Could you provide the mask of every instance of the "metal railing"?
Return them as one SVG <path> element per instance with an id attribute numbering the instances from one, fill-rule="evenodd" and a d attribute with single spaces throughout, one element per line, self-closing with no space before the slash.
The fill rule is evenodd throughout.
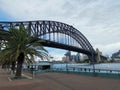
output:
<path id="1" fill-rule="evenodd" d="M 39 70 L 34 69 L 36 70 L 32 69 L 34 70 L 31 69 L 27 70 L 26 68 L 25 72 L 27 72 L 31 74 L 35 73 L 33 74 L 36 74 L 34 75 L 46 72 L 55 72 L 66 73 L 79 74 L 83 75 L 98 76 L 106 77 L 115 78 L 120 78 L 120 70 L 116 69 L 112 69 L 108 68 L 104 69 L 106 68 L 101 68 L 95 67 L 97 68 L 92 68 L 92 66 L 90 67 L 84 67 L 72 66 L 68 65 L 66 69 L 66 67 L 64 68 L 59 67 L 55 68 L 56 67 L 44 70 L 39 69 Z"/>
<path id="2" fill-rule="evenodd" d="M 96 76 L 104 77 L 113 78 L 120 78 L 120 70 L 116 70 L 102 69 L 94 69 L 93 71 L 93 68 L 86 68 L 72 67 L 68 67 L 66 71 L 66 69 L 55 68 L 49 69 L 51 70 L 46 70 L 46 72 L 57 72 L 66 73 L 79 74 L 85 75 Z"/>

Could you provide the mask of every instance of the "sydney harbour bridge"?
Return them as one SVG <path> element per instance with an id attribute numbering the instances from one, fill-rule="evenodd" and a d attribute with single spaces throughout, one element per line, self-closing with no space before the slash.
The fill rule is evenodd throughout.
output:
<path id="1" fill-rule="evenodd" d="M 1 34 L 4 30 L 5 31 L 9 32 L 9 29 L 12 27 L 17 27 L 22 24 L 25 28 L 28 28 L 30 35 L 36 35 L 40 38 L 38 39 L 43 39 L 46 41 L 42 43 L 43 46 L 52 47 L 62 49 L 73 51 L 85 54 L 88 56 L 90 61 L 92 62 L 96 62 L 96 55 L 95 51 L 90 43 L 84 35 L 78 30 L 72 26 L 61 22 L 53 21 L 41 20 L 39 21 L 26 21 L 16 22 L 18 21 L 14 22 L 0 22 L 0 32 Z"/>

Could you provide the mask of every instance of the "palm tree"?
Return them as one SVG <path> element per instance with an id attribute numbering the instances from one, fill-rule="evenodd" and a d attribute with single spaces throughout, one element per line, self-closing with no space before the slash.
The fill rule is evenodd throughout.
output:
<path id="1" fill-rule="evenodd" d="M 43 40 L 39 39 L 37 35 L 35 35 L 31 36 L 28 32 L 28 29 L 26 28 L 22 25 L 18 26 L 20 27 L 14 28 L 10 28 L 9 33 L 5 33 L 1 35 L 0 36 L 0 37 L 4 38 L 5 42 L 4 43 L 5 46 L 3 50 L 0 51 L 0 56 L 2 61 L 16 62 L 17 60 L 17 67 L 15 76 L 17 77 L 21 77 L 22 65 L 24 62 L 26 60 L 30 62 L 31 58 L 33 60 L 32 58 L 34 58 L 34 56 L 37 56 L 41 58 L 42 59 L 47 58 L 47 52 L 43 47 L 41 44 L 41 42 L 45 42 Z"/>

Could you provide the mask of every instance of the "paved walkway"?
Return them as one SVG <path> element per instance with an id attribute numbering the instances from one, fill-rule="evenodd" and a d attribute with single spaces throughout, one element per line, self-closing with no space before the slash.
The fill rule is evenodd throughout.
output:
<path id="1" fill-rule="evenodd" d="M 9 81 L 8 79 L 11 75 L 6 73 L 4 70 L 0 69 L 0 90 L 120 90 L 120 79 L 111 79 L 99 77 L 95 77 L 85 76 L 70 74 L 56 73 L 45 73 L 37 75 L 36 76 L 35 78 L 31 80 L 32 79 L 27 79 L 19 80 Z"/>

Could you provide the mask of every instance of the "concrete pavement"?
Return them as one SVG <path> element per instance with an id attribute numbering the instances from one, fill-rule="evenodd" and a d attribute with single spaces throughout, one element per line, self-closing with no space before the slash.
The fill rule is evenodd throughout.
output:
<path id="1" fill-rule="evenodd" d="M 72 74 L 55 73 L 45 73 L 37 75 L 36 75 L 34 79 L 25 79 L 9 81 L 8 78 L 9 77 L 11 77 L 11 75 L 6 73 L 4 70 L 0 69 L 0 90 L 120 90 L 120 79 L 113 79 L 98 77 L 84 76 Z"/>

